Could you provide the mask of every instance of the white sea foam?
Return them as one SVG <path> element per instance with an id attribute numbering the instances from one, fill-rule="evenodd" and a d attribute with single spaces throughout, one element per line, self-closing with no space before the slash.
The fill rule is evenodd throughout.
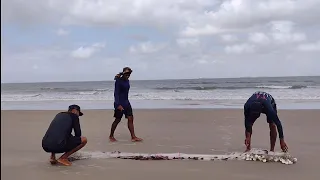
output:
<path id="1" fill-rule="evenodd" d="M 159 92 L 155 91 L 134 90 L 130 91 L 129 98 L 131 100 L 246 100 L 253 92 L 253 90 L 249 90 L 217 90 L 213 91 L 203 90 L 191 90 L 178 92 L 172 91 L 163 91 Z M 14 101 L 68 101 L 72 100 L 73 101 L 77 100 L 82 101 L 111 101 L 114 99 L 112 91 L 85 91 L 81 92 L 41 92 L 32 94 L 28 93 L 1 93 L 1 102 Z M 268 91 L 276 100 L 320 100 L 320 89 L 316 88 L 317 89 L 300 89 L 296 90 L 290 89 L 276 89 Z"/>
<path id="2" fill-rule="evenodd" d="M 256 88 L 269 89 L 296 89 L 311 88 L 316 88 L 312 86 L 298 86 L 300 85 L 292 86 L 283 86 L 269 85 L 270 86 L 266 85 L 262 85 L 264 86 L 256 86 Z"/>

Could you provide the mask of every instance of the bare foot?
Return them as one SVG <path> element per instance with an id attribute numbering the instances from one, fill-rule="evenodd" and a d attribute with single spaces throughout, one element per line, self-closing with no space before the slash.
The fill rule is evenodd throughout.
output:
<path id="1" fill-rule="evenodd" d="M 134 137 L 130 140 L 133 142 L 139 142 L 143 141 L 143 139 L 136 137 Z"/>
<path id="2" fill-rule="evenodd" d="M 117 140 L 113 137 L 109 137 L 109 141 L 112 142 L 116 142 Z"/>
<path id="3" fill-rule="evenodd" d="M 70 166 L 73 164 L 67 159 L 62 159 L 60 158 L 56 161 L 59 162 L 61 164 L 65 165 L 66 166 Z"/>
<path id="4" fill-rule="evenodd" d="M 51 165 L 53 165 L 57 164 L 57 160 L 55 159 L 50 158 L 49 162 L 50 162 Z"/>

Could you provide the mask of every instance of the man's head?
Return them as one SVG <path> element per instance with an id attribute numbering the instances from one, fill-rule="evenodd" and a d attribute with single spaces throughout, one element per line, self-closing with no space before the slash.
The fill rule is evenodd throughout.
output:
<path id="1" fill-rule="evenodd" d="M 132 72 L 132 69 L 129 67 L 124 67 L 123 69 L 123 73 L 122 71 L 123 76 L 125 79 L 129 79 L 130 76 Z"/>
<path id="2" fill-rule="evenodd" d="M 68 109 L 68 112 L 70 112 L 75 114 L 79 116 L 82 116 L 83 114 L 81 111 L 80 106 L 73 104 L 74 105 L 70 105 Z"/>

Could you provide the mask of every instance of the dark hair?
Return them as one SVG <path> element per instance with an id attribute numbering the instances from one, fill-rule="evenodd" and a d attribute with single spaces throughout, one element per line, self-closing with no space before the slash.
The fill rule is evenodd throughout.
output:
<path id="1" fill-rule="evenodd" d="M 122 72 L 124 72 L 128 70 L 131 74 L 132 73 L 132 69 L 129 67 L 124 67 Z"/>
<path id="2" fill-rule="evenodd" d="M 74 105 L 70 105 L 68 108 L 68 112 L 70 112 L 74 109 L 78 110 L 79 112 L 79 116 L 82 116 L 83 114 L 81 111 L 81 109 L 79 105 L 73 104 Z"/>
<path id="3" fill-rule="evenodd" d="M 129 67 L 124 67 L 122 72 L 119 72 L 119 73 L 115 75 L 114 80 L 116 80 L 118 78 L 122 78 L 123 75 L 125 71 L 130 71 L 128 72 L 132 73 L 132 69 Z"/>

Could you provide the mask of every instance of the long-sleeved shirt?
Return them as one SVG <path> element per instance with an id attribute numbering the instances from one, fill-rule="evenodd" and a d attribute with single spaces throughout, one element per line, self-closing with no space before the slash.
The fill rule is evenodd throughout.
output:
<path id="1" fill-rule="evenodd" d="M 63 148 L 66 144 L 67 139 L 71 136 L 72 128 L 74 131 L 74 133 L 76 137 L 81 137 L 81 129 L 79 119 L 79 117 L 75 114 L 67 112 L 59 112 L 52 121 L 43 138 L 42 142 L 42 146 L 54 149 L 58 149 Z"/>
<path id="2" fill-rule="evenodd" d="M 116 109 L 120 104 L 123 108 L 128 107 L 130 105 L 129 98 L 128 100 L 130 85 L 129 80 L 128 80 L 121 78 L 116 78 L 115 80 L 114 97 L 114 105 Z"/>
<path id="3" fill-rule="evenodd" d="M 261 92 L 260 91 L 256 92 L 249 98 L 244 107 L 245 125 L 246 131 L 251 133 L 252 129 L 252 126 L 255 120 L 259 117 L 258 115 L 254 115 L 252 114 L 253 108 L 257 109 L 258 114 L 259 110 L 267 116 L 268 120 L 270 120 L 275 124 L 276 124 L 279 135 L 280 140 L 284 137 L 283 132 L 283 128 L 280 120 L 277 114 L 277 110 L 275 101 L 273 97 L 269 94 L 265 92 Z M 257 117 L 252 117 L 255 116 Z"/>

